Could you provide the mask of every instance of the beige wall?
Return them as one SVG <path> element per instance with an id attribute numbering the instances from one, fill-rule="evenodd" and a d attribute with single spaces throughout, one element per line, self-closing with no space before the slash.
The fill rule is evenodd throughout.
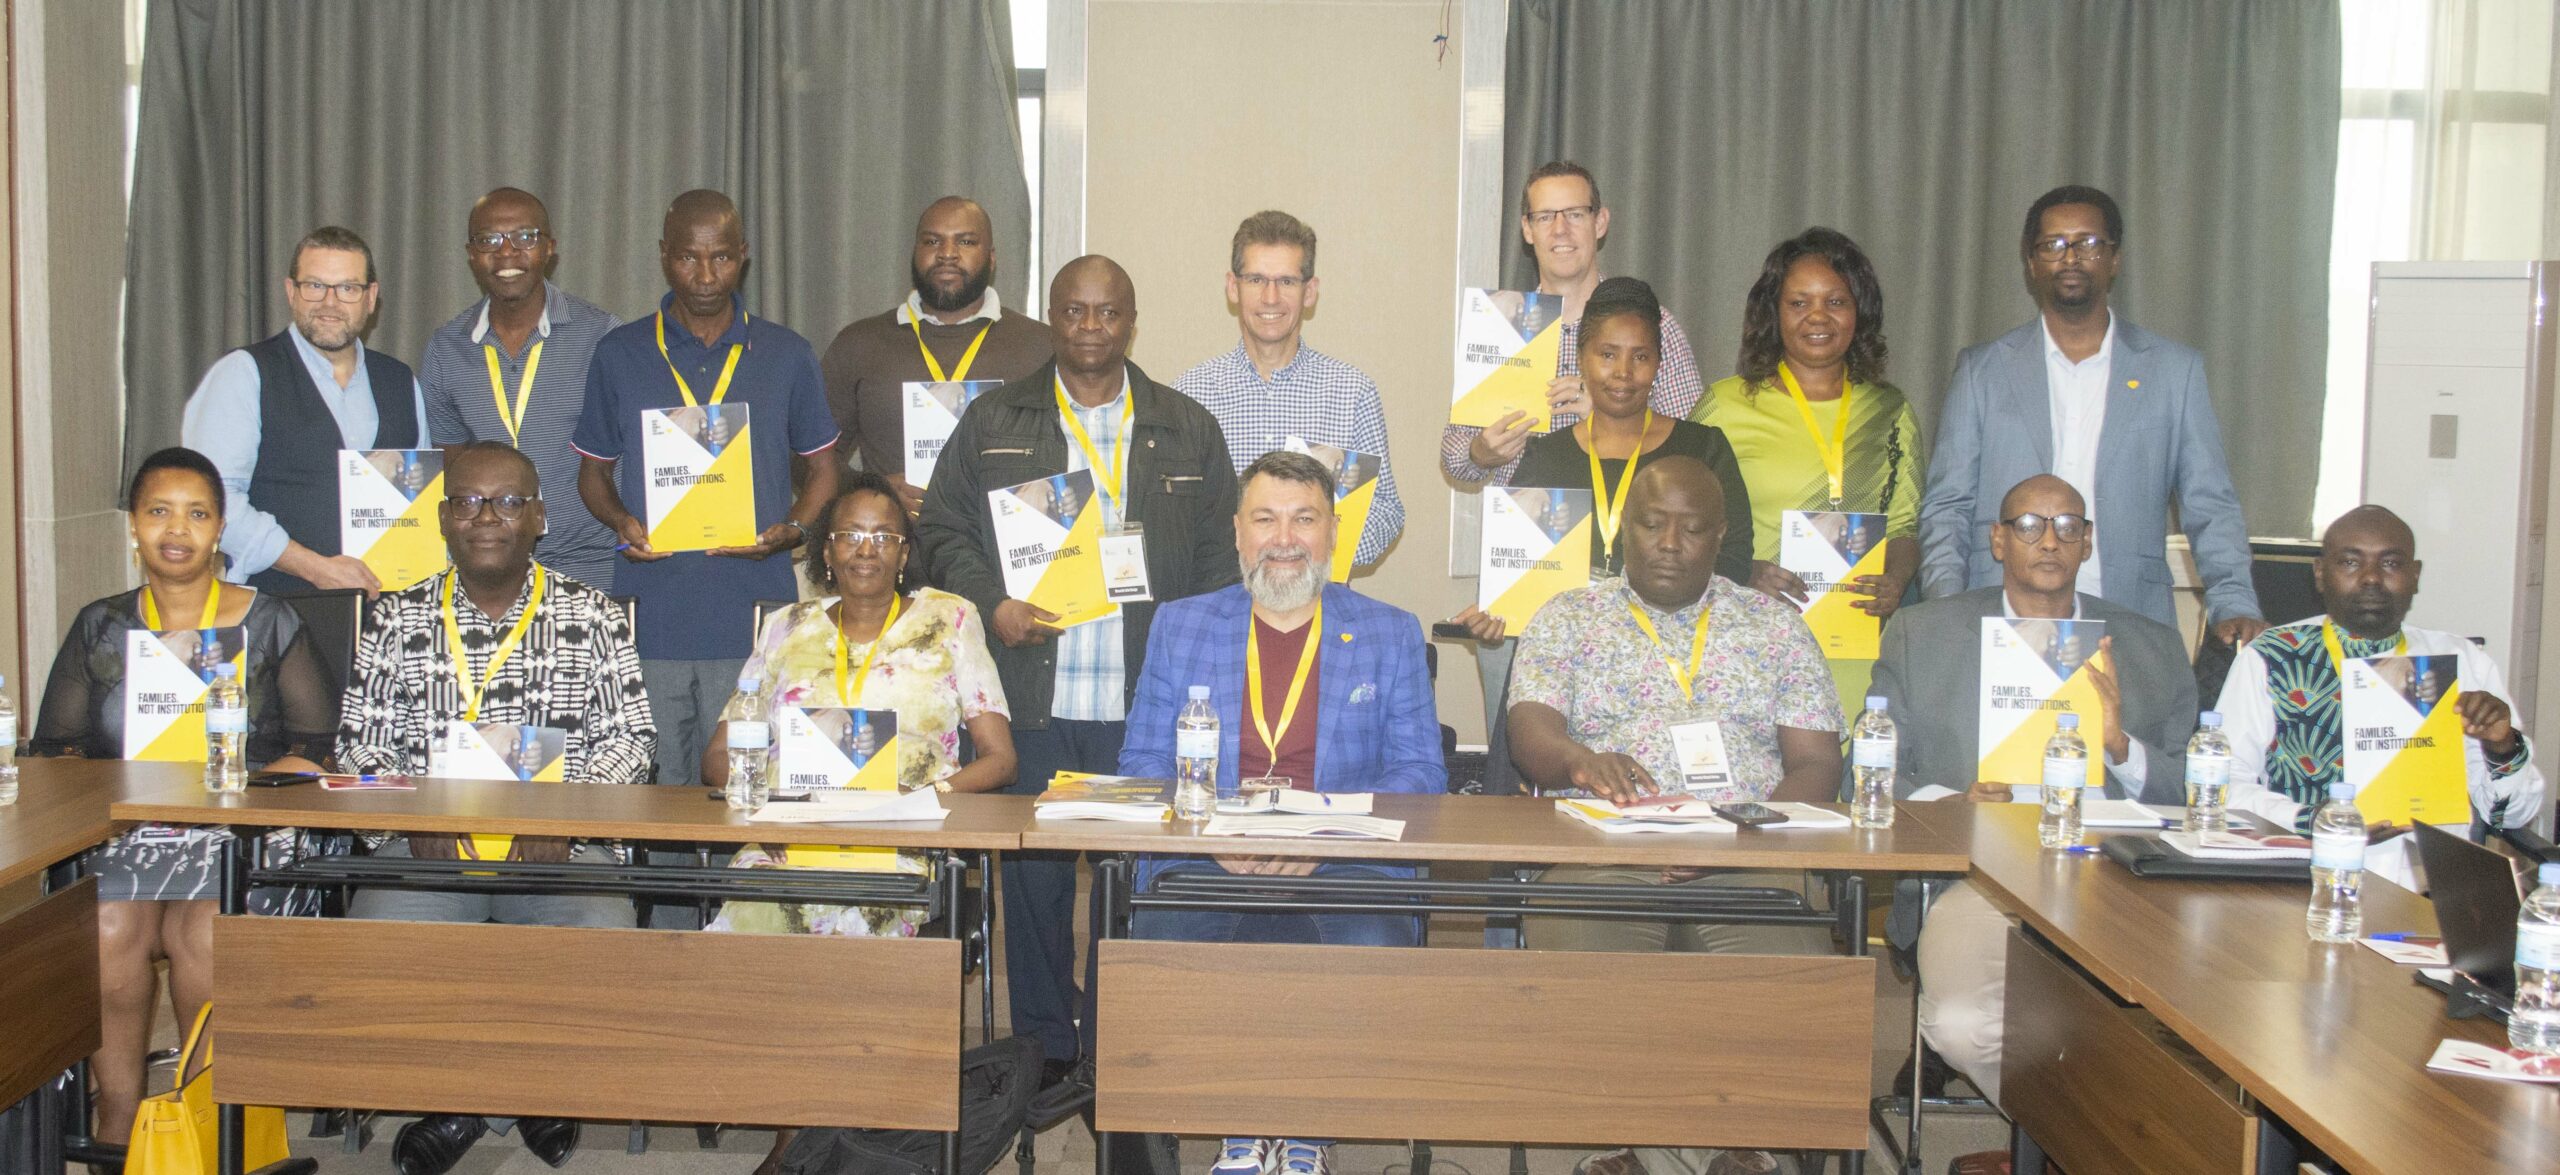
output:
<path id="1" fill-rule="evenodd" d="M 1287 3 L 1246 0 L 1090 0 L 1087 21 L 1088 127 L 1085 249 L 1118 259 L 1135 279 L 1140 311 L 1135 360 L 1153 377 L 1168 384 L 1189 365 L 1234 346 L 1239 333 L 1221 286 L 1233 230 L 1242 217 L 1266 207 L 1290 211 L 1319 233 L 1320 306 L 1305 330 L 1309 344 L 1360 367 L 1377 381 L 1388 411 L 1391 449 L 1409 514 L 1402 539 L 1377 569 L 1354 582 L 1361 591 L 1435 621 L 1472 602 L 1474 583 L 1446 574 L 1450 497 L 1438 469 L 1437 444 L 1446 411 L 1457 257 L 1459 54 L 1436 61 L 1440 0 L 1361 0 Z M 1444 644 L 1438 695 L 1441 718 L 1470 742 L 1482 740 L 1481 700 L 1470 656 Z"/>

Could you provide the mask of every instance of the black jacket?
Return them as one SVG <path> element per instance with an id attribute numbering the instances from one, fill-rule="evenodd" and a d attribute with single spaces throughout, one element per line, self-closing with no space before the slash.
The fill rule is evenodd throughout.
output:
<path id="1" fill-rule="evenodd" d="M 1054 362 L 979 398 L 967 408 L 942 452 L 927 491 L 919 523 L 926 572 L 931 584 L 970 600 L 981 614 L 1015 728 L 1044 729 L 1051 717 L 1057 643 L 1008 648 L 994 634 L 995 607 L 1007 598 L 987 492 L 1067 471 L 1070 442 L 1062 426 L 1055 398 Z M 1233 523 L 1239 492 L 1225 440 L 1215 419 L 1191 398 L 1151 380 L 1133 362 L 1128 369 L 1134 417 L 1129 446 L 1128 519 L 1143 525 L 1150 587 L 1156 602 L 1167 602 L 1237 584 L 1240 575 Z M 1135 692 L 1155 603 L 1123 605 L 1124 697 Z"/>

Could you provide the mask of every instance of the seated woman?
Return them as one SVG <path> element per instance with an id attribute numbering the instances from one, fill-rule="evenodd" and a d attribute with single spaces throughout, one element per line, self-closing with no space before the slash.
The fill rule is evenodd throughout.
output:
<path id="1" fill-rule="evenodd" d="M 208 459 L 191 449 L 169 447 L 147 457 L 130 484 L 131 534 L 145 583 L 140 589 L 92 602 L 77 615 L 54 663 L 27 755 L 110 759 L 127 757 L 128 633 L 176 630 L 240 629 L 248 719 L 247 756 L 252 766 L 310 771 L 333 739 L 339 709 L 326 669 L 292 608 L 246 587 L 218 582 L 219 544 L 226 502 L 218 472 Z M 142 1090 L 155 957 L 169 959 L 171 1000 L 183 1025 L 210 996 L 211 927 L 217 904 L 216 837 L 228 834 L 145 824 L 89 853 L 83 868 L 98 880 L 102 1005 L 101 1046 L 91 1059 L 99 1096 L 96 1138 L 120 1143 L 129 1134 Z M 204 745 L 143 748 L 137 758 L 168 756 L 202 762 Z"/>

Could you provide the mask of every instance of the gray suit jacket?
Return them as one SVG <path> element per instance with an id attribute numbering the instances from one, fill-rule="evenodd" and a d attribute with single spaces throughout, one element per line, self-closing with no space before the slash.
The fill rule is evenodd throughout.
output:
<path id="1" fill-rule="evenodd" d="M 1885 697 L 1898 734 L 1897 792 L 1903 796 L 1930 784 L 1965 791 L 1977 777 L 1981 620 L 2002 615 L 2002 587 L 1994 586 L 1902 608 L 1885 625 L 1870 692 Z M 2127 735 L 2143 743 L 2148 762 L 2141 794 L 2129 797 L 2111 771 L 2106 789 L 2108 796 L 2183 805 L 2183 749 L 2198 716 L 2196 685 L 2178 632 L 2101 598 L 2081 594 L 2082 616 L 2105 623 L 2117 669 Z"/>
<path id="2" fill-rule="evenodd" d="M 2261 615 L 2251 579 L 2248 535 L 2226 463 L 2221 435 L 2198 351 L 2141 329 L 2118 313 L 2096 477 L 2101 586 L 2108 598 L 2166 625 L 2176 625 L 2165 544 L 2169 508 L 2174 497 L 2206 588 L 2205 601 L 2210 620 Z M 1931 599 L 2002 582 L 1987 539 L 2003 496 L 2020 481 L 2053 470 L 2052 417 L 2041 318 L 1961 353 L 1938 423 L 1921 510 L 1922 593 Z"/>

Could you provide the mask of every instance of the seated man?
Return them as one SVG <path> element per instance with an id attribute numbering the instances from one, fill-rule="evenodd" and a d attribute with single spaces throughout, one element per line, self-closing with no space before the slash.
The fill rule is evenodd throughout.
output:
<path id="1" fill-rule="evenodd" d="M 448 755 L 454 735 L 488 739 L 475 728 L 502 724 L 558 730 L 565 750 L 564 778 L 585 783 L 646 783 L 656 742 L 627 614 L 606 594 L 545 569 L 531 559 L 545 516 L 533 463 L 502 442 L 476 442 L 448 449 L 440 522 L 453 567 L 405 590 L 380 596 L 371 606 L 343 703 L 336 753 L 343 770 L 366 773 L 460 774 Z M 352 917 L 417 921 L 628 927 L 635 921 L 630 900 L 621 896 L 464 893 L 363 889 L 351 901 Z M 517 860 L 611 861 L 611 845 L 529 837 L 502 849 L 493 838 L 420 835 L 382 839 L 373 855 L 452 859 L 498 852 Z M 481 1118 L 435 1114 L 403 1127 L 395 1140 L 394 1161 L 401 1175 L 442 1175 L 486 1129 Z M 525 1119 L 525 1145 L 554 1167 L 564 1163 L 578 1141 L 575 1121 Z"/>
<path id="2" fill-rule="evenodd" d="M 1822 650 L 1793 606 L 1714 574 L 1725 525 L 1723 493 L 1717 476 L 1695 458 L 1674 455 L 1646 463 L 1622 506 L 1625 574 L 1557 595 L 1539 610 L 1524 630 L 1514 662 L 1508 717 L 1513 758 L 1530 785 L 1547 790 L 1581 789 L 1617 803 L 1680 787 L 1684 776 L 1678 741 L 1719 732 L 1733 784 L 1700 794 L 1715 801 L 1836 800 L 1841 778 L 1839 703 Z M 1531 918 L 1526 941 L 1537 949 L 1820 954 L 1830 948 L 1827 932 L 1814 927 Z M 1595 1174 L 1739 1175 L 1780 1170 L 1768 1153 L 1649 1149 L 1592 1156 L 1578 1169 Z M 1559 865 L 1542 876 L 1552 882 L 1800 887 L 1800 875 Z"/>
<path id="3" fill-rule="evenodd" d="M 1907 799 L 1955 796 L 1992 803 L 2011 799 L 2007 784 L 1980 781 L 1981 622 L 1992 617 L 2084 619 L 2104 622 L 2104 667 L 2090 666 L 2105 726 L 2106 795 L 2169 804 L 2183 804 L 2183 747 L 2197 717 L 2194 679 L 2179 633 L 2141 614 L 2075 590 L 2078 571 L 2091 554 L 2091 530 L 2082 496 L 2058 476 L 2039 474 L 2017 484 L 2005 496 L 1988 542 L 2003 583 L 1903 608 L 1885 628 L 1870 693 L 1885 698 L 1898 734 L 1897 786 Z M 1999 1096 L 2008 919 L 1963 881 L 1941 895 L 1918 938 L 1920 1031 L 1931 1046 L 1995 1103 Z M 1953 1169 L 1964 1173 L 2005 1171 L 2006 1151 L 1961 1156 Z M 1909 894 L 1898 893 L 1894 923 L 1898 942 L 1909 945 L 1906 913 L 1917 914 L 1918 884 L 1908 882 Z"/>
<path id="4" fill-rule="evenodd" d="M 1244 471 L 1235 526 L 1243 584 L 1159 607 L 1118 762 L 1121 774 L 1164 779 L 1175 775 L 1174 724 L 1192 685 L 1205 685 L 1221 721 L 1220 788 L 1231 793 L 1242 779 L 1279 778 L 1283 787 L 1325 792 L 1443 792 L 1446 774 L 1420 624 L 1413 615 L 1327 581 L 1336 534 L 1332 474 L 1311 456 L 1283 451 L 1263 455 Z M 1303 915 L 1148 910 L 1133 919 L 1135 937 L 1189 941 L 1414 946 L 1421 941 L 1421 918 L 1360 913 Z M 1239 856 L 1141 859 L 1138 885 L 1175 870 L 1282 876 L 1410 878 L 1412 868 L 1370 862 Z M 1228 1139 L 1214 1175 L 1317 1175 L 1328 1170 L 1328 1143 L 1293 1139 Z"/>
<path id="5" fill-rule="evenodd" d="M 2219 703 L 2233 750 L 2230 806 L 2306 832 L 2313 811 L 2345 769 L 2341 722 L 2339 661 L 2346 658 L 2453 655 L 2468 791 L 2475 817 L 2494 827 L 2526 827 L 2541 811 L 2545 785 L 2524 733 L 2514 724 L 2501 668 L 2487 651 L 2460 635 L 2403 624 L 2421 584 L 2413 534 L 2404 521 L 2382 506 L 2365 504 L 2341 516 L 2326 529 L 2313 574 L 2328 614 L 2268 630 L 2238 650 Z M 2415 888 L 2412 838 L 2404 836 L 2382 841 L 2368 853 L 2367 869 L 2404 887 Z"/>

